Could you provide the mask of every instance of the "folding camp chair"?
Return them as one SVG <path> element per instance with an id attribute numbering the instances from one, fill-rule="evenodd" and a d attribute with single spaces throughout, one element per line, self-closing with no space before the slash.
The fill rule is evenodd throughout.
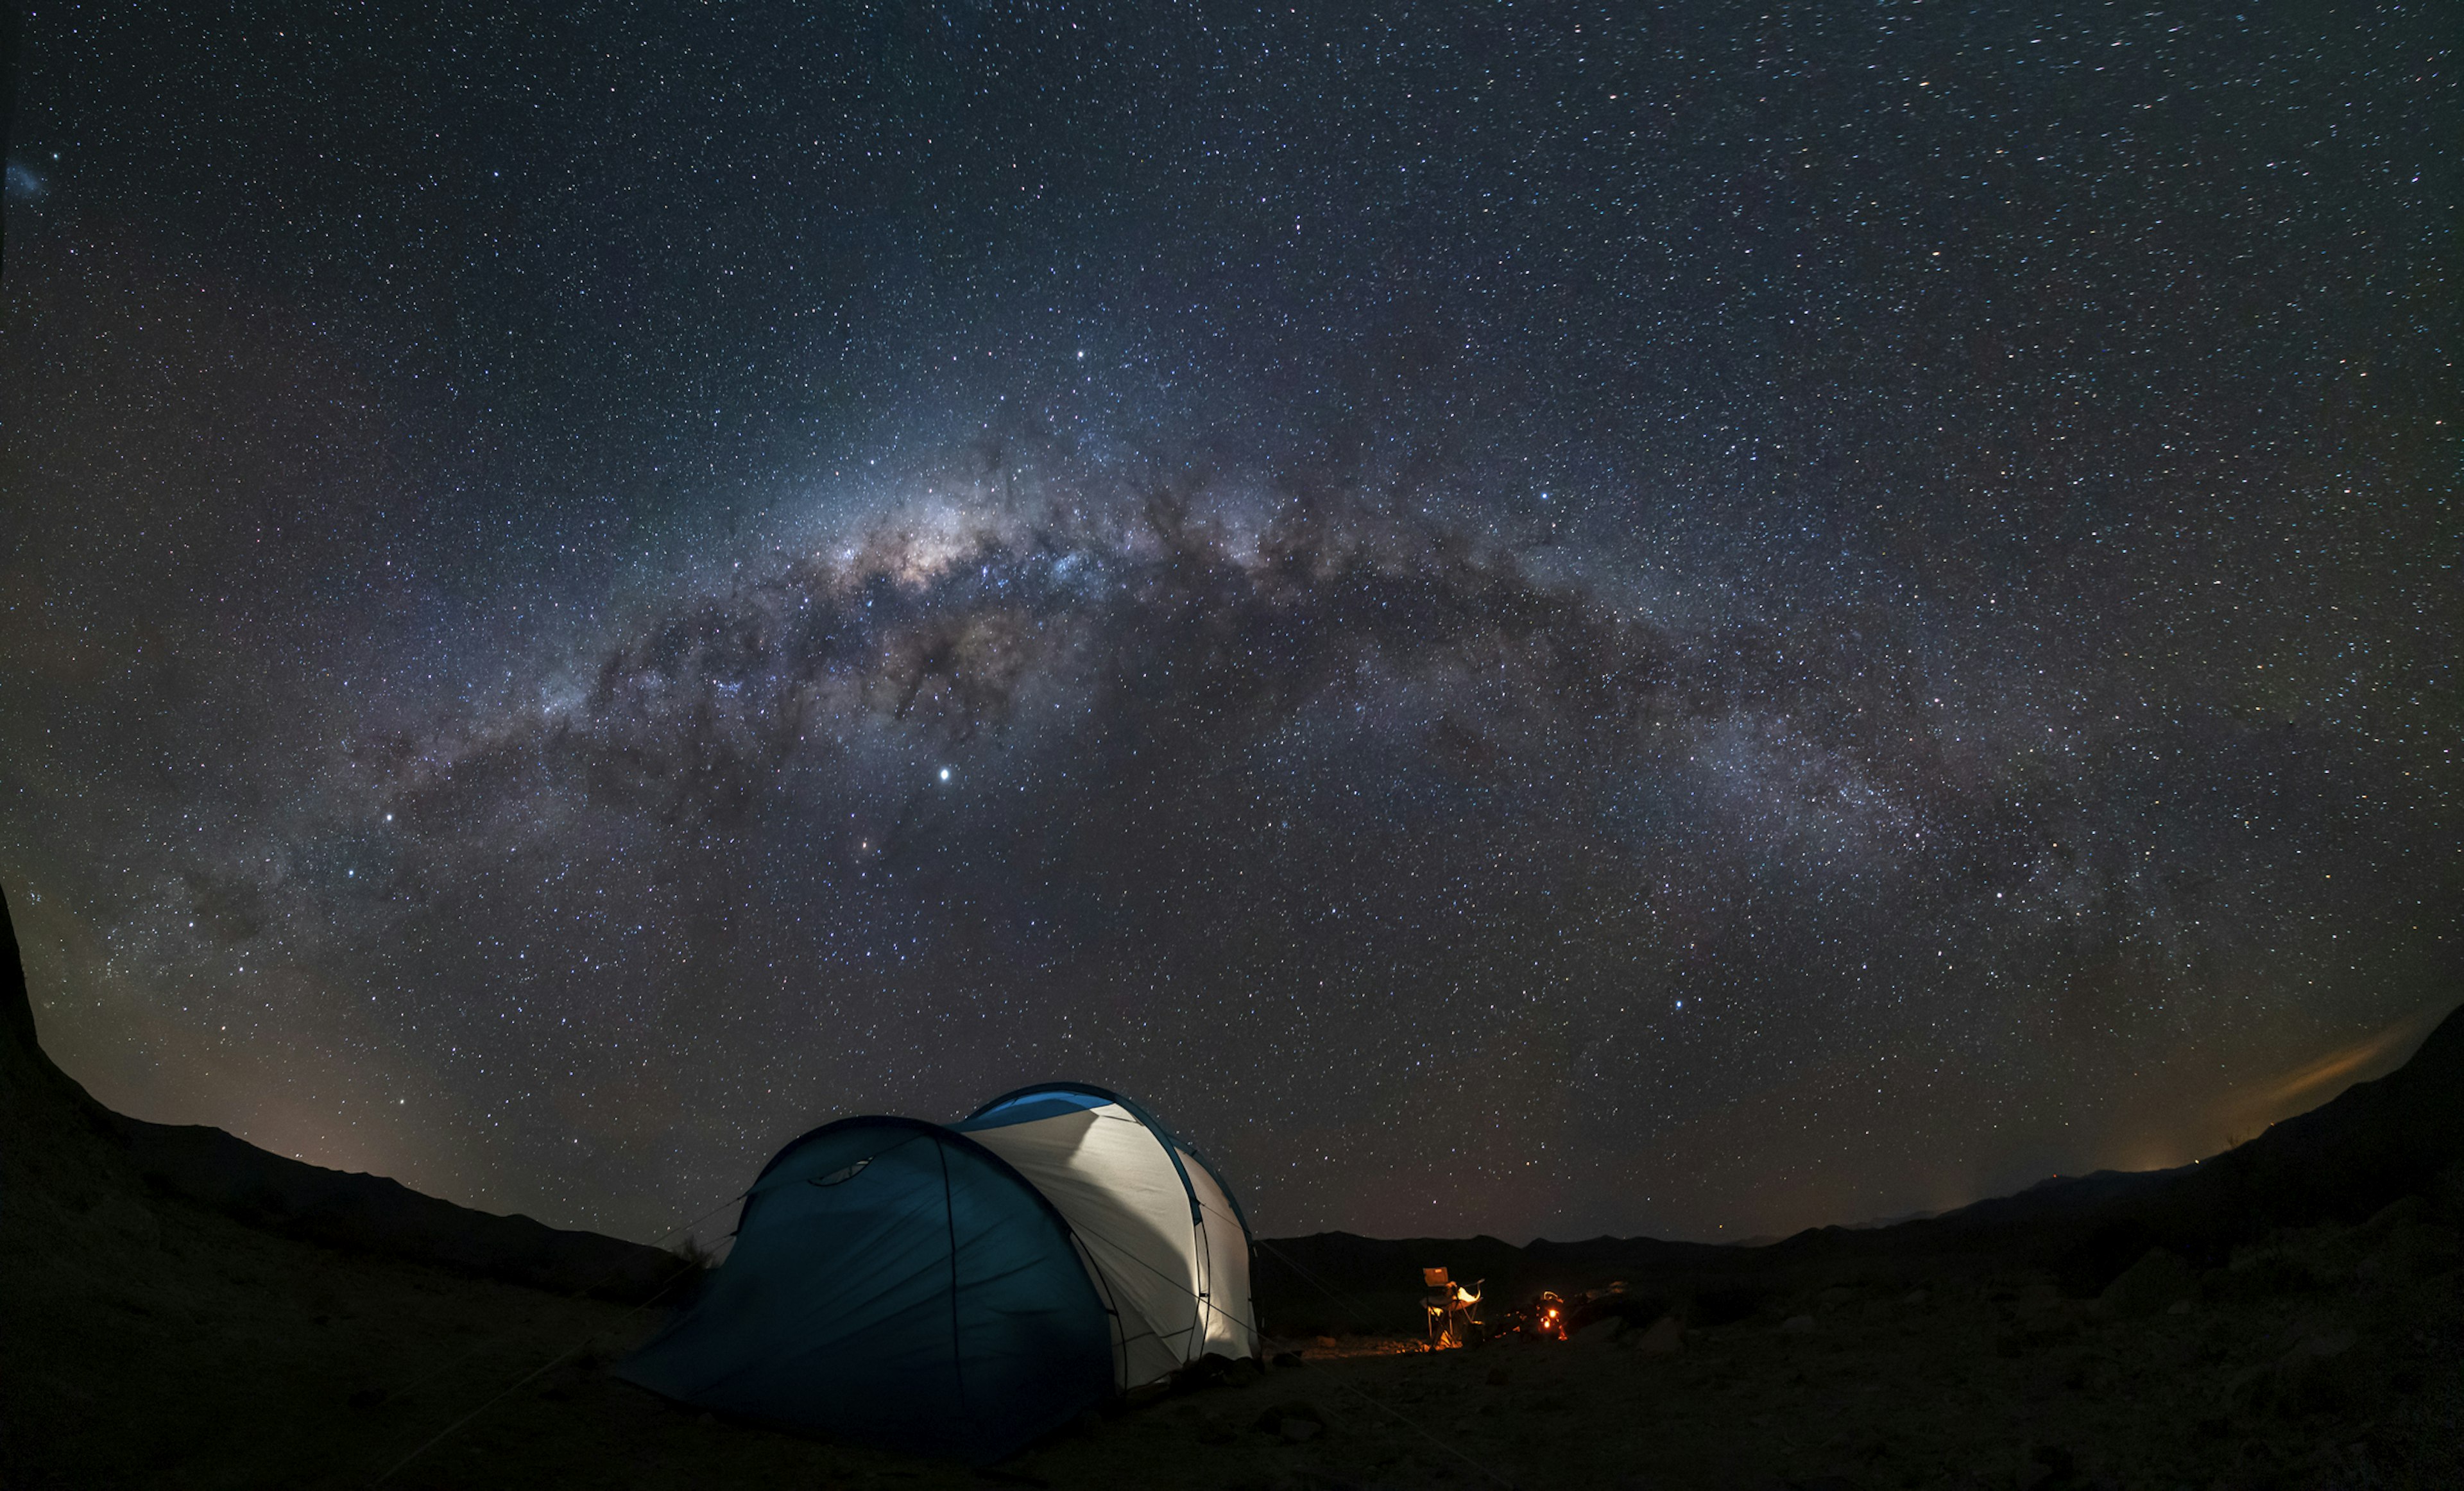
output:
<path id="1" fill-rule="evenodd" d="M 1428 1323 L 1430 1349 L 1468 1344 L 1469 1327 L 1481 1325 L 1476 1313 L 1484 1293 L 1485 1279 L 1468 1287 L 1451 1281 L 1445 1267 L 1423 1267 L 1424 1285 L 1439 1291 L 1423 1298 L 1422 1303 Z"/>

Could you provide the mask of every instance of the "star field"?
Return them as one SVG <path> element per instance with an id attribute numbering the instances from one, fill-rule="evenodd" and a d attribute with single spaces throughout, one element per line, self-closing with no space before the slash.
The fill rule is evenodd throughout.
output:
<path id="1" fill-rule="evenodd" d="M 732 1195 L 786 1138 L 850 1111 L 949 1118 L 1010 1085 L 1066 1076 L 1134 1092 L 1217 1157 L 1265 1233 L 1739 1236 L 1954 1204 L 2061 1171 L 2185 1163 L 2385 1064 L 2458 997 L 2459 829 L 2453 55 L 2431 7 L 2314 16 L 2070 6 L 1252 8 L 940 4 L 885 10 L 606 6 L 546 21 L 435 7 L 408 16 L 36 11 L 11 145 L 0 394 L 0 850 L 49 1047 L 106 1103 L 494 1208 L 649 1239 Z"/>

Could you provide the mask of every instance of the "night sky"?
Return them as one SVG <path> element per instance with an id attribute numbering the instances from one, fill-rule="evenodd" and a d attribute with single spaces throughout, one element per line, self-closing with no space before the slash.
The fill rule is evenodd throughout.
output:
<path id="1" fill-rule="evenodd" d="M 2446 6 L 1228 7 L 585 7 L 547 21 L 408 4 L 329 13 L 45 4 L 27 28 L 0 314 L 0 856 L 49 1048 L 104 1102 L 484 1206 L 648 1239 L 734 1195 L 795 1133 L 850 1111 L 952 1118 L 1013 1085 L 1068 1076 L 1136 1094 L 1219 1160 L 1263 1233 L 1739 1236 L 1948 1206 L 2065 1171 L 2184 1163 L 2388 1065 L 2464 993 L 2457 195 L 2463 119 Z"/>

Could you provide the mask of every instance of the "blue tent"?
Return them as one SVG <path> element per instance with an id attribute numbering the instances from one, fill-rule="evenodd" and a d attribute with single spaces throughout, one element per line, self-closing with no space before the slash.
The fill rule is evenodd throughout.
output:
<path id="1" fill-rule="evenodd" d="M 673 1399 L 747 1417 L 890 1447 L 991 1462 L 1112 1394 L 1118 1382 L 1116 1329 L 1063 1214 L 1003 1159 L 967 1135 L 913 1119 L 860 1116 L 817 1129 L 781 1150 L 755 1183 L 741 1213 L 734 1251 L 689 1309 L 618 1369 L 619 1375 Z"/>

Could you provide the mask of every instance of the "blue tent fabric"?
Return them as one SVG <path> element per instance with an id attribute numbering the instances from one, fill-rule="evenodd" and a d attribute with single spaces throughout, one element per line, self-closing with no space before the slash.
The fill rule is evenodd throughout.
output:
<path id="1" fill-rule="evenodd" d="M 1067 1111 L 1094 1108 L 1115 1100 L 1099 1089 L 1059 1085 L 1046 1085 L 1023 1089 L 988 1103 L 956 1126 L 961 1129 L 1029 1121 Z"/>
<path id="2" fill-rule="evenodd" d="M 787 1146 L 765 1170 L 745 1202 L 733 1253 L 689 1309 L 618 1369 L 618 1374 L 671 1398 L 742 1416 L 898 1449 L 990 1463 L 1108 1397 L 1114 1388 L 1111 1324 L 1060 1214 L 1011 1167 L 962 1134 L 915 1120 L 868 1116 L 825 1126 Z"/>

